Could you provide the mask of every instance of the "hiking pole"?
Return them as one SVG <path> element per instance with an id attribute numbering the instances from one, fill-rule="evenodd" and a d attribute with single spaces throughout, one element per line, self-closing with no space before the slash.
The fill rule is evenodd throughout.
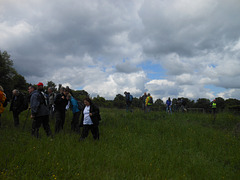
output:
<path id="1" fill-rule="evenodd" d="M 30 108 L 28 108 L 28 110 L 25 121 L 23 127 L 23 131 L 25 129 L 26 123 L 28 119 L 30 110 Z"/>

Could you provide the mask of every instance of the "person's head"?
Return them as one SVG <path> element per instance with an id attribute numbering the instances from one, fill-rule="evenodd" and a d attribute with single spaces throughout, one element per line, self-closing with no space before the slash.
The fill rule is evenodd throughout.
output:
<path id="1" fill-rule="evenodd" d="M 169 96 L 168 100 L 171 101 L 170 97 Z"/>
<path id="2" fill-rule="evenodd" d="M 0 91 L 4 92 L 4 90 L 2 86 L 0 84 Z"/>
<path id="3" fill-rule="evenodd" d="M 49 95 L 50 94 L 53 93 L 54 90 L 53 87 L 49 87 L 48 90 Z"/>
<path id="4" fill-rule="evenodd" d="M 71 99 L 71 95 L 72 96 L 69 92 L 68 95 L 66 97 L 68 100 Z"/>
<path id="5" fill-rule="evenodd" d="M 148 96 L 151 96 L 150 92 L 149 94 L 148 92 Z"/>
<path id="6" fill-rule="evenodd" d="M 217 99 L 212 100 L 215 102 L 216 100 Z"/>
<path id="7" fill-rule="evenodd" d="M 126 95 L 127 93 L 125 90 L 124 94 Z"/>
<path id="8" fill-rule="evenodd" d="M 39 91 L 43 91 L 43 83 L 41 82 L 40 81 L 37 85 L 37 87 Z"/>
<path id="9" fill-rule="evenodd" d="M 28 87 L 28 91 L 30 95 L 35 89 L 35 87 L 31 85 Z"/>
<path id="10" fill-rule="evenodd" d="M 146 94 L 148 93 L 144 92 L 144 96 L 148 95 Z"/>
<path id="11" fill-rule="evenodd" d="M 66 97 L 69 93 L 69 90 L 65 88 L 64 87 L 63 93 Z"/>
<path id="12" fill-rule="evenodd" d="M 84 99 L 84 104 L 87 106 L 91 105 L 92 103 L 91 99 L 88 97 Z"/>
<path id="13" fill-rule="evenodd" d="M 18 96 L 20 92 L 16 89 L 15 88 L 12 92 L 12 93 L 14 96 Z"/>
<path id="14" fill-rule="evenodd" d="M 64 87 L 61 87 L 59 91 L 61 92 L 59 93 L 63 93 L 65 89 Z"/>

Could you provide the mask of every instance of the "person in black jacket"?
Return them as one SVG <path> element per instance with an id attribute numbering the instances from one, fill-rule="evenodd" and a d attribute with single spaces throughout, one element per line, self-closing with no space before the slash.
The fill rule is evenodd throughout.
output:
<path id="1" fill-rule="evenodd" d="M 98 129 L 99 122 L 101 119 L 99 111 L 99 108 L 95 105 L 92 102 L 90 98 L 85 98 L 84 101 L 84 105 L 85 105 L 83 109 L 82 114 L 80 126 L 83 126 L 83 130 L 80 139 L 81 140 L 85 139 L 88 135 L 90 129 L 94 139 L 97 140 L 99 139 L 99 127 Z"/>
<path id="2" fill-rule="evenodd" d="M 13 95 L 10 107 L 10 111 L 12 111 L 13 112 L 14 126 L 17 127 L 19 126 L 19 114 L 24 110 L 23 107 L 24 101 L 24 97 L 22 93 L 21 93 L 16 89 L 15 89 L 12 91 Z"/>
<path id="3" fill-rule="evenodd" d="M 51 136 L 52 134 L 49 124 L 49 110 L 47 104 L 45 95 L 43 91 L 43 83 L 39 82 L 41 83 L 36 84 L 38 85 L 38 90 L 34 90 L 34 87 L 33 89 L 31 85 L 29 88 L 30 97 L 31 113 L 31 119 L 33 119 L 32 126 L 32 135 L 38 138 L 39 136 L 39 129 L 41 126 L 42 123 L 43 125 L 43 127 L 47 135 L 47 136 Z"/>
<path id="4" fill-rule="evenodd" d="M 65 121 L 65 115 L 66 107 L 68 103 L 67 94 L 68 96 L 69 92 L 68 89 L 62 88 L 62 93 L 57 94 L 54 102 L 55 104 L 55 111 L 56 109 L 55 115 L 56 119 L 55 128 L 55 133 L 58 133 L 62 128 L 63 130 L 63 128 Z"/>

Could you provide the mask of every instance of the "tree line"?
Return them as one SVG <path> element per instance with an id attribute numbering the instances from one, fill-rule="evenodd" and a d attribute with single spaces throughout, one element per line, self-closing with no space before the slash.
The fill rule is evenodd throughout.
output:
<path id="1" fill-rule="evenodd" d="M 0 85 L 2 85 L 6 94 L 9 99 L 11 99 L 13 89 L 17 89 L 23 93 L 27 93 L 27 89 L 30 84 L 26 82 L 25 78 L 16 71 L 13 66 L 13 62 L 10 58 L 10 55 L 6 51 L 2 52 L 0 50 Z M 92 98 L 94 103 L 101 107 L 114 108 L 126 108 L 125 96 L 122 94 L 117 94 L 113 100 L 107 100 L 103 97 L 99 96 Z M 240 101 L 237 99 L 232 99 L 232 98 L 224 100 L 223 98 L 217 96 L 216 100 L 217 106 L 218 111 L 230 110 L 231 111 L 240 111 Z M 211 112 L 211 105 L 210 107 L 211 101 L 205 98 L 200 98 L 195 101 L 184 97 L 180 97 L 186 102 L 186 108 L 203 108 L 207 112 Z M 87 96 L 91 97 L 88 92 L 84 90 L 71 90 L 73 96 L 79 100 L 83 100 Z M 161 99 L 156 99 L 153 104 L 153 110 L 165 110 L 165 102 Z M 143 102 L 141 97 L 134 97 L 133 99 L 132 106 L 135 108 L 141 108 Z M 56 85 L 55 83 L 50 80 L 47 83 L 45 87 L 44 87 L 46 91 L 48 87 L 54 88 L 56 92 L 61 88 L 61 84 Z M 172 99 L 173 109 L 174 111 L 174 106 L 177 106 L 178 99 L 174 98 Z"/>

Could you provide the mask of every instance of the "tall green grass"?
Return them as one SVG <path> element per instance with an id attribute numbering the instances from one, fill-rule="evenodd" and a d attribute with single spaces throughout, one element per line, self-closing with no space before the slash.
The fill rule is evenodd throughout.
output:
<path id="1" fill-rule="evenodd" d="M 31 125 L 31 121 L 29 118 L 24 130 L 22 130 L 23 123 L 27 112 L 21 113 L 21 127 L 17 128 L 13 127 L 13 122 L 11 114 L 7 111 L 1 116 L 2 128 L 0 128 L 0 179 L 113 179 L 239 179 L 240 175 L 240 141 L 231 134 L 235 123 L 240 121 L 239 117 L 228 114 L 218 114 L 215 124 L 212 124 L 212 117 L 207 114 L 175 114 L 169 115 L 162 112 L 143 113 L 142 111 L 136 110 L 132 113 L 127 113 L 123 110 L 113 109 L 101 109 L 102 120 L 100 124 L 100 141 L 94 141 L 91 134 L 85 141 L 78 142 L 80 135 L 70 131 L 70 125 L 72 114 L 68 110 L 64 130 L 60 133 L 55 135 L 53 139 L 46 137 L 45 133 L 41 127 L 40 133 L 41 137 L 38 140 L 30 135 Z M 51 128 L 54 132 L 54 121 L 51 119 Z"/>

